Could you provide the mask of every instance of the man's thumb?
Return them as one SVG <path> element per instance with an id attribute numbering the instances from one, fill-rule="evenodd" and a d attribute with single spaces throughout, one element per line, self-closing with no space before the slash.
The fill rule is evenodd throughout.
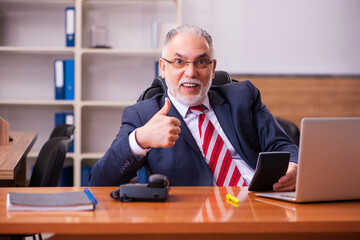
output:
<path id="1" fill-rule="evenodd" d="M 166 116 L 168 113 L 171 107 L 171 104 L 169 99 L 167 98 L 165 98 L 165 103 L 163 107 L 159 110 L 158 114 Z"/>

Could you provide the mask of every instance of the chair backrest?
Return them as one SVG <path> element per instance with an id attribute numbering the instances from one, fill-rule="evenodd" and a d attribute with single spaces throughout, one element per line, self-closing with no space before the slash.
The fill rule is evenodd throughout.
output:
<path id="1" fill-rule="evenodd" d="M 60 179 L 61 173 L 66 155 L 66 154 L 71 143 L 71 139 L 67 137 L 53 137 L 48 140 L 43 146 L 40 151 L 34 166 L 29 185 L 29 187 L 43 187 L 58 186 Z"/>
<path id="2" fill-rule="evenodd" d="M 50 137 L 49 138 L 64 136 L 71 138 L 74 133 L 75 126 L 74 125 L 64 124 L 60 124 L 56 126 L 51 133 Z"/>
<path id="3" fill-rule="evenodd" d="M 282 119 L 283 118 L 276 117 L 277 122 L 279 123 L 286 133 L 292 140 L 297 146 L 299 146 L 300 136 L 300 132 L 297 126 L 292 122 L 288 120 Z"/>
<path id="4" fill-rule="evenodd" d="M 164 79 L 160 76 L 154 79 L 151 86 L 144 91 L 137 100 L 138 102 L 143 100 L 148 99 L 159 93 L 164 93 L 167 89 L 167 87 Z M 215 76 L 212 82 L 212 85 L 221 85 L 230 83 L 238 81 L 232 79 L 231 78 L 227 72 L 223 71 L 215 71 Z"/>

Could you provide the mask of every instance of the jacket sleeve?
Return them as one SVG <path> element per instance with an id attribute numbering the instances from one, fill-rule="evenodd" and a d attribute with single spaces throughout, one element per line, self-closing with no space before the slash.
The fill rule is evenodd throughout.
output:
<path id="1" fill-rule="evenodd" d="M 105 154 L 93 167 L 89 177 L 89 186 L 114 186 L 127 183 L 137 174 L 137 170 L 143 165 L 145 158 L 137 159 L 131 154 L 129 143 L 129 134 L 138 127 L 143 125 L 140 117 L 135 107 L 126 107 L 123 113 L 122 125 L 115 139 Z"/>
<path id="2" fill-rule="evenodd" d="M 259 140 L 261 148 L 261 151 L 267 152 L 276 151 L 286 151 L 290 152 L 290 162 L 298 163 L 298 148 L 287 135 L 280 125 L 265 105 L 261 101 L 260 91 L 249 81 L 247 83 L 250 89 L 253 96 L 253 101 L 251 109 L 253 120 L 256 126 Z"/>

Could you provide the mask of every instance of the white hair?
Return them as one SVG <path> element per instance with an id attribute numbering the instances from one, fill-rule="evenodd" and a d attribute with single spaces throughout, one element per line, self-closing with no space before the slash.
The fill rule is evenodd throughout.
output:
<path id="1" fill-rule="evenodd" d="M 162 57 L 166 57 L 166 55 L 170 41 L 177 35 L 182 34 L 192 34 L 196 36 L 202 37 L 205 39 L 209 46 L 212 56 L 214 56 L 214 54 L 212 38 L 206 31 L 199 27 L 191 25 L 184 25 L 171 30 L 167 33 L 167 34 L 165 38 L 164 45 L 162 52 Z"/>

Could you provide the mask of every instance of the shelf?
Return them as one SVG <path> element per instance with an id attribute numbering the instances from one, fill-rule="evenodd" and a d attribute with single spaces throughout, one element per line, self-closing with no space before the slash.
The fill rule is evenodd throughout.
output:
<path id="1" fill-rule="evenodd" d="M 74 54 L 74 49 L 72 48 L 58 47 L 26 47 L 8 46 L 0 46 L 0 53 L 13 53 L 32 54 L 52 54 L 50 55 L 57 54 Z"/>
<path id="2" fill-rule="evenodd" d="M 29 100 L 25 99 L 12 99 L 14 100 L 6 99 L 0 99 L 0 105 L 21 105 L 25 106 L 27 105 L 46 106 L 72 106 L 74 105 L 74 101 L 70 100 L 37 100 L 33 99 Z"/>
<path id="3" fill-rule="evenodd" d="M 81 155 L 81 159 L 99 159 L 104 156 L 105 152 L 94 152 L 92 153 L 82 153 Z"/>
<path id="4" fill-rule="evenodd" d="M 0 3 L 4 3 L 21 4 L 30 4 L 26 6 L 31 6 L 35 7 L 40 6 L 36 4 L 39 4 L 43 5 L 46 4 L 59 5 L 70 4 L 74 4 L 74 0 L 0 0 Z M 119 0 L 114 0 L 117 1 Z"/>
<path id="5" fill-rule="evenodd" d="M 8 1 L 0 0 L 1 18 L 1 25 L 0 44 L 4 47 L 50 47 L 61 47 L 65 46 L 65 29 L 64 25 L 65 19 L 65 7 L 74 6 L 74 1 L 68 0 L 57 0 L 53 1 L 47 0 L 22 0 Z"/>
<path id="6" fill-rule="evenodd" d="M 104 156 L 105 152 L 88 152 L 86 153 L 82 153 L 80 154 L 80 158 L 81 160 L 88 159 L 92 160 L 93 159 L 97 160 Z M 40 153 L 36 151 L 32 151 L 28 153 L 27 157 L 30 158 L 37 158 L 39 154 Z M 75 157 L 74 153 L 67 153 L 66 156 L 68 158 L 73 158 Z"/>
<path id="7" fill-rule="evenodd" d="M 84 3 L 87 4 L 85 3 L 99 4 L 103 6 L 103 5 L 117 3 L 121 3 L 126 4 L 126 3 L 130 4 L 139 3 L 146 3 L 163 2 L 179 2 L 179 0 L 83 0 Z"/>
<path id="8" fill-rule="evenodd" d="M 81 186 L 81 166 L 91 166 L 102 157 L 113 141 L 121 126 L 122 114 L 125 108 L 136 103 L 137 99 L 146 88 L 150 86 L 158 71 L 157 63 L 162 54 L 161 41 L 153 41 L 153 26 L 162 26 L 162 30 L 157 36 L 163 40 L 166 27 L 180 25 L 181 21 L 181 0 L 19 0 L 0 0 L 1 15 L 0 20 L 0 116 L 9 121 L 11 131 L 34 131 L 38 133 L 37 139 L 28 155 L 29 163 L 33 164 L 42 146 L 48 139 L 55 126 L 55 117 L 57 113 L 73 113 L 75 123 L 74 152 L 66 154 L 73 166 L 74 186 Z M 74 59 L 75 63 L 75 96 L 74 100 L 55 100 L 54 61 L 58 59 Z M 65 11 L 66 7 L 75 7 L 75 47 L 66 47 L 65 28 Z M 91 30 L 97 26 L 106 26 L 108 33 L 106 44 L 112 48 L 92 48 Z M 31 164 L 27 169 L 31 171 Z"/>
<path id="9" fill-rule="evenodd" d="M 27 156 L 27 158 L 37 158 L 39 154 L 39 152 L 31 151 L 30 151 Z M 66 158 L 74 158 L 74 153 L 71 153 L 67 152 L 66 154 Z"/>
<path id="10" fill-rule="evenodd" d="M 107 49 L 106 49 L 86 48 L 82 50 L 83 55 L 84 54 L 90 54 L 107 55 L 124 56 L 143 57 L 160 57 L 161 55 L 161 50 L 159 49 L 111 49 L 113 48 Z"/>

